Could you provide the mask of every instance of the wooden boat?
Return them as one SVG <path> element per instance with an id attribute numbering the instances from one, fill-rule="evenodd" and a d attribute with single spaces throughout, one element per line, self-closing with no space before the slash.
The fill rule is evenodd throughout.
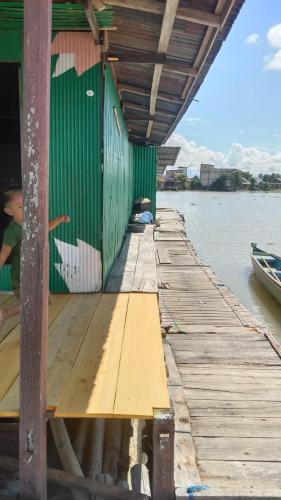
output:
<path id="1" fill-rule="evenodd" d="M 257 278 L 260 282 L 269 292 L 281 306 L 281 257 L 274 254 L 269 253 L 258 248 L 256 243 L 251 243 L 252 248 L 251 257 L 253 268 Z"/>

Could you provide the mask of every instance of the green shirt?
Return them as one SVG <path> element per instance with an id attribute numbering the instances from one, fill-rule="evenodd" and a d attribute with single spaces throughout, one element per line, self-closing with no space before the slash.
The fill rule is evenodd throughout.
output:
<path id="1" fill-rule="evenodd" d="M 20 256 L 21 252 L 22 232 L 22 226 L 14 220 L 12 220 L 4 232 L 3 244 L 12 247 L 11 258 L 10 256 L 11 267 L 11 271 L 12 285 L 14 289 L 20 288 Z"/>

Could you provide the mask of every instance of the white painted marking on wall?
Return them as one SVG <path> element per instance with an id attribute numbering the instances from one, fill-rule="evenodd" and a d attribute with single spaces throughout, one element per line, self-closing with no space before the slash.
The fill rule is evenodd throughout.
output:
<path id="1" fill-rule="evenodd" d="M 53 74 L 53 77 L 57 77 L 75 66 L 75 54 L 73 53 L 62 53 L 64 54 L 60 54 L 57 60 L 55 70 Z"/>
<path id="2" fill-rule="evenodd" d="M 55 238 L 55 244 L 62 260 L 61 264 L 55 262 L 55 266 L 71 293 L 78 293 L 95 292 L 101 290 L 102 284 L 102 271 L 101 252 L 85 242 L 81 240 L 77 239 L 77 246 L 61 241 Z"/>

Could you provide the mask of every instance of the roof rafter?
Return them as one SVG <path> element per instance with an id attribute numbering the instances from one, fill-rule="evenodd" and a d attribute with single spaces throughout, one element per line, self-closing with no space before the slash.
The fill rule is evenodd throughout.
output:
<path id="1" fill-rule="evenodd" d="M 207 30 L 204 38 L 196 58 L 194 62 L 194 66 L 198 71 L 198 79 L 200 76 L 200 74 L 203 69 L 207 59 L 216 41 L 220 31 L 224 26 L 228 18 L 235 3 L 235 0 L 218 0 L 216 8 L 215 13 L 220 16 L 221 20 L 221 28 L 213 28 L 209 26 Z M 197 79 L 189 77 L 182 93 L 182 98 L 186 103 L 190 96 Z M 177 117 L 169 132 L 169 133 L 174 130 L 178 122 L 181 118 L 183 113 L 181 111 Z"/>
<path id="2" fill-rule="evenodd" d="M 92 32 L 94 40 L 97 46 L 98 44 L 99 46 L 100 36 L 100 32 L 96 17 L 94 10 L 94 6 L 93 5 L 92 0 L 83 0 L 83 3 L 85 7 L 85 12 Z"/>
<path id="3" fill-rule="evenodd" d="M 166 68 L 174 73 L 192 76 L 194 77 L 197 76 L 197 71 L 194 67 L 189 67 L 187 61 L 179 58 L 171 57 L 164 53 L 159 52 L 157 53 L 134 51 L 131 50 L 127 51 L 117 51 L 113 50 L 106 54 L 106 58 L 108 62 L 119 63 L 127 62 L 137 64 L 165 64 Z"/>
<path id="4" fill-rule="evenodd" d="M 150 97 L 150 89 L 148 88 L 139 87 L 125 83 L 118 83 L 118 89 L 120 92 L 124 92 L 142 95 L 145 96 Z M 182 105 L 184 101 L 179 97 L 177 97 L 171 94 L 159 92 L 157 98 L 157 99 L 173 103 L 177 105 Z"/>
<path id="5" fill-rule="evenodd" d="M 178 19 L 208 26 L 216 27 L 220 27 L 221 19 L 219 15 L 201 11 L 200 10 L 184 7 L 179 7 L 176 16 L 177 20 Z M 103 4 L 110 4 L 114 6 L 126 8 L 159 15 L 163 15 L 164 11 L 163 4 L 155 0 L 103 0 Z"/>
<path id="6" fill-rule="evenodd" d="M 159 41 L 158 46 L 158 52 L 163 53 L 167 52 L 171 34 L 179 3 L 179 0 L 166 0 Z M 163 64 L 156 64 L 154 70 L 153 78 L 152 82 L 150 102 L 150 113 L 152 116 L 155 114 L 156 104 Z M 148 138 L 150 137 L 153 124 L 153 120 L 150 120 L 148 125 L 146 137 Z"/>

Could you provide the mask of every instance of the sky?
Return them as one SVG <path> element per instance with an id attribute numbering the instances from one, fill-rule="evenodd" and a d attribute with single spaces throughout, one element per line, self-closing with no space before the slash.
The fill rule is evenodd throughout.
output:
<path id="1" fill-rule="evenodd" d="M 197 173 L 200 163 L 212 163 L 219 167 L 240 168 L 256 175 L 260 173 L 281 172 L 281 0 L 246 0 L 228 36 L 196 96 L 199 102 L 193 102 L 166 145 L 178 145 L 182 148 L 177 164 L 191 166 L 190 175 Z"/>

